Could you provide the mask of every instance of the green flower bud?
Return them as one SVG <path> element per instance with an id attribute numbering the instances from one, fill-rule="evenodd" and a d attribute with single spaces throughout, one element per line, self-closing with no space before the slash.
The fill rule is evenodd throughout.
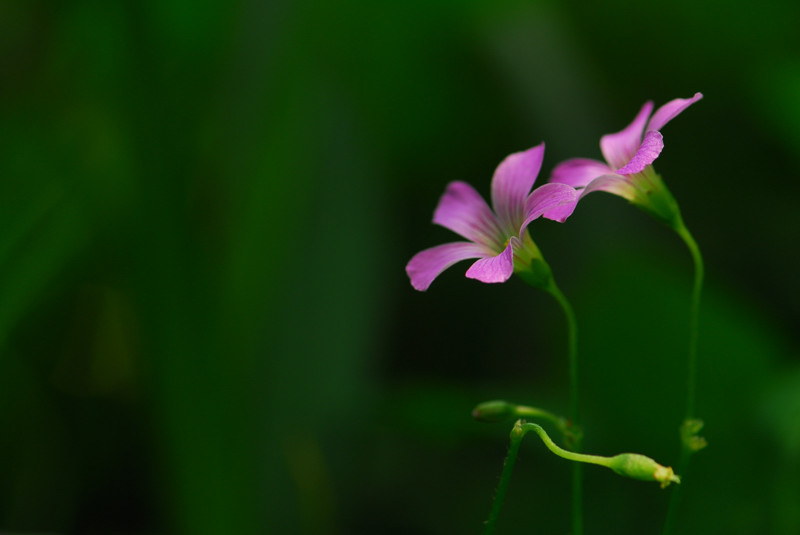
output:
<path id="1" fill-rule="evenodd" d="M 476 420 L 487 422 L 501 422 L 509 420 L 516 417 L 516 406 L 503 400 L 494 400 L 481 403 L 473 410 L 472 415 Z"/>
<path id="2" fill-rule="evenodd" d="M 680 477 L 675 475 L 671 467 L 664 467 L 652 459 L 643 455 L 630 453 L 625 453 L 611 457 L 607 466 L 620 475 L 644 481 L 655 481 L 660 483 L 662 488 L 666 487 L 671 483 L 680 484 Z"/>

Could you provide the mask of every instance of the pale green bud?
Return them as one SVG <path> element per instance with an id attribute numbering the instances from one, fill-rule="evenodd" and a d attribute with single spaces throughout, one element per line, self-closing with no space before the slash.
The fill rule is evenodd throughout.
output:
<path id="1" fill-rule="evenodd" d="M 665 467 L 659 464 L 650 458 L 640 454 L 624 453 L 610 458 L 610 462 L 607 466 L 620 475 L 644 481 L 655 481 L 660 483 L 663 489 L 671 483 L 680 484 L 680 477 L 675 475 L 671 467 Z"/>
<path id="2" fill-rule="evenodd" d="M 473 410 L 472 415 L 476 420 L 487 422 L 501 422 L 509 420 L 516 417 L 516 406 L 503 400 L 494 400 L 481 403 Z"/>

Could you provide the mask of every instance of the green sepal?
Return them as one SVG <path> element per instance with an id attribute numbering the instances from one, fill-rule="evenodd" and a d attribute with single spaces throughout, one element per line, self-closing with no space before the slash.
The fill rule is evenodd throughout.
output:
<path id="1" fill-rule="evenodd" d="M 515 248 L 514 261 L 514 272 L 518 275 L 528 284 L 536 288 L 543 289 L 549 292 L 554 283 L 552 272 L 550 268 L 527 230 L 526 229 L 519 241 L 519 247 Z"/>
<path id="2" fill-rule="evenodd" d="M 552 272 L 548 264 L 542 259 L 533 259 L 526 265 L 524 269 L 520 269 L 517 273 L 526 283 L 536 288 L 548 290 L 553 282 Z"/>
<path id="3" fill-rule="evenodd" d="M 633 176 L 632 182 L 636 188 L 630 201 L 644 211 L 676 230 L 683 225 L 682 219 L 678 203 L 661 178 L 654 170 L 651 166 Z"/>

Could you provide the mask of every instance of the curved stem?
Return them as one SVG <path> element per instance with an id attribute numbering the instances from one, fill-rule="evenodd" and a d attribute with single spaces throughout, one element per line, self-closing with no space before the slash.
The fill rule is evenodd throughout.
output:
<path id="1" fill-rule="evenodd" d="M 514 429 L 522 435 L 531 430 L 535 431 L 551 452 L 563 458 L 580 463 L 594 464 L 606 467 L 623 476 L 641 480 L 658 482 L 664 488 L 672 483 L 681 483 L 680 477 L 674 473 L 671 467 L 664 467 L 651 458 L 640 454 L 632 453 L 623 453 L 611 457 L 583 454 L 569 451 L 559 447 L 553 442 L 541 426 L 531 423 L 525 423 L 518 421 Z"/>
<path id="2" fill-rule="evenodd" d="M 531 423 L 524 423 L 518 422 L 517 426 L 520 428 L 523 434 L 529 431 L 534 431 L 548 448 L 552 452 L 558 456 L 571 461 L 575 461 L 579 463 L 586 463 L 609 467 L 611 463 L 611 458 L 607 457 L 579 453 L 566 450 L 556 445 L 542 427 L 537 424 Z"/>
<path id="3" fill-rule="evenodd" d="M 518 420 L 510 433 L 510 445 L 489 516 L 482 535 L 492 535 L 507 491 L 513 469 L 521 442 L 527 432 L 532 430 L 536 432 L 545 444 L 553 453 L 569 460 L 580 461 L 575 464 L 579 466 L 581 462 L 585 462 L 607 466 L 610 459 L 602 457 L 571 452 L 563 449 L 556 445 L 542 428 L 536 424 L 530 423 L 522 423 L 522 420 Z M 573 515 L 573 530 L 575 527 L 575 519 Z"/>

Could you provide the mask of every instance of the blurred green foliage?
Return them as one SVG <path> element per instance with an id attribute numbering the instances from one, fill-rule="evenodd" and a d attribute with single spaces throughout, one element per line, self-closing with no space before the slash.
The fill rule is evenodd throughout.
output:
<path id="1" fill-rule="evenodd" d="M 431 211 L 448 180 L 464 179 L 486 193 L 493 168 L 506 154 L 547 141 L 544 173 L 564 157 L 599 157 L 598 136 L 624 127 L 647 98 L 658 104 L 702 90 L 706 98 L 664 129 L 666 149 L 657 163 L 707 258 L 708 282 L 702 310 L 698 409 L 710 446 L 694 458 L 678 523 L 679 533 L 798 533 L 800 474 L 797 250 L 800 131 L 800 5 L 793 1 L 743 2 L 453 2 L 180 1 L 6 0 L 0 12 L 0 531 L 69 533 L 478 533 L 487 512 L 507 445 L 508 428 L 471 422 L 469 412 L 478 401 L 502 397 L 564 413 L 566 406 L 565 326 L 557 305 L 515 280 L 500 286 L 479 285 L 453 267 L 424 295 L 411 290 L 402 268 L 415 251 L 452 238 L 430 224 Z M 566 225 L 538 221 L 530 228 L 579 315 L 586 449 L 607 456 L 631 449 L 673 465 L 677 458 L 691 276 L 689 256 L 675 236 L 617 198 L 592 195 Z M 508 534 L 535 515 L 543 533 L 567 530 L 569 466 L 532 440 L 525 443 L 497 530 Z M 670 492 L 588 469 L 586 523 L 590 532 L 657 533 Z"/>

